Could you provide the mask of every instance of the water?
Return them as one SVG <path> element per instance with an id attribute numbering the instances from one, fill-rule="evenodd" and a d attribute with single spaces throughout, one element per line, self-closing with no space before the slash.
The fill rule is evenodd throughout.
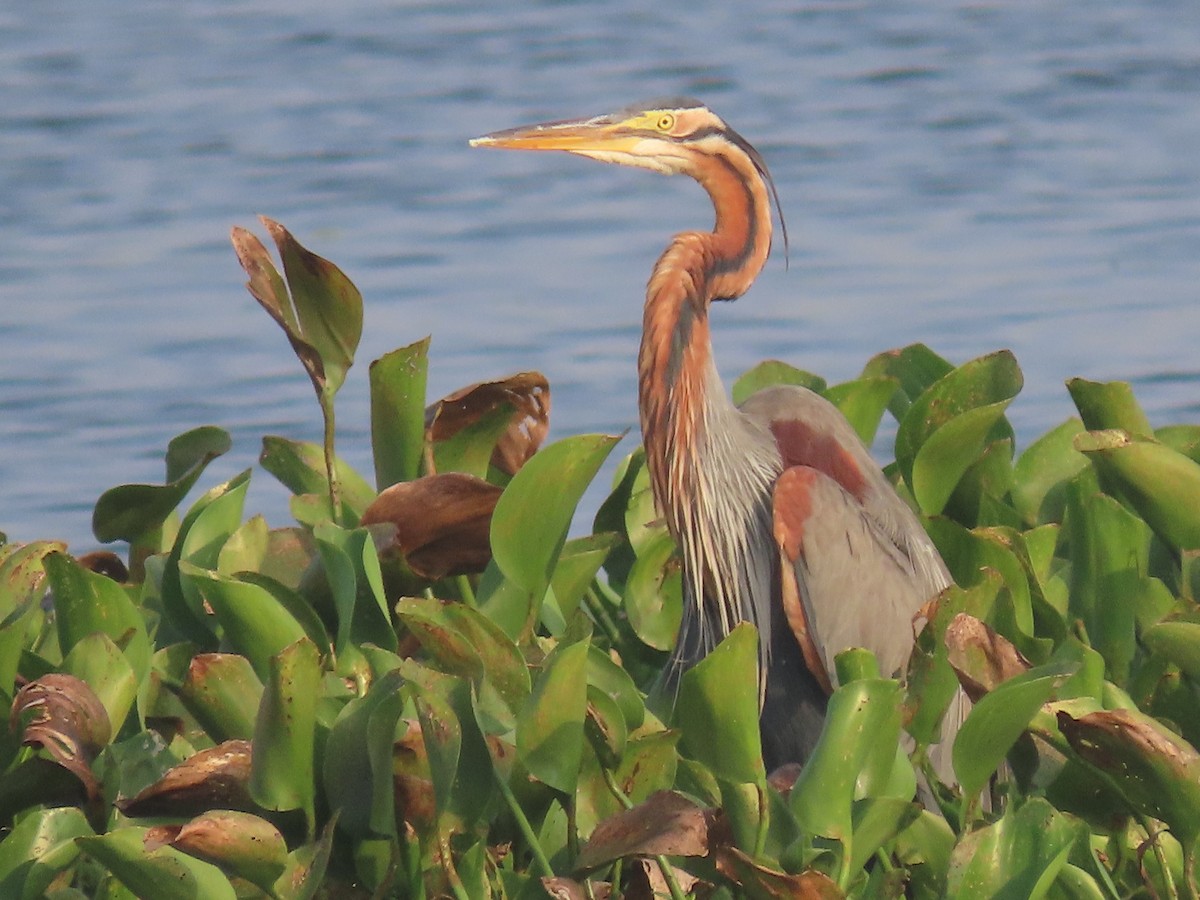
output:
<path id="1" fill-rule="evenodd" d="M 1127 3 L 672 2 L 648 11 L 635 2 L 404 3 L 226 2 L 88 4 L 77 0 L 46 0 L 0 10 L 0 527 L 15 539 L 61 537 L 90 548 L 90 509 L 104 488 L 127 481 L 162 481 L 162 453 L 171 436 L 201 423 L 219 424 L 234 433 L 234 452 L 211 467 L 207 487 L 253 464 L 264 432 L 318 440 L 321 424 L 310 387 L 283 336 L 245 293 L 227 229 L 268 213 L 349 273 L 366 295 L 366 329 L 356 365 L 339 399 L 340 451 L 369 474 L 366 362 L 432 332 L 431 399 L 466 383 L 532 367 L 547 373 L 554 391 L 553 436 L 636 427 L 634 362 L 644 278 L 671 232 L 709 222 L 708 203 L 695 184 L 561 156 L 471 151 L 468 137 L 513 124 L 607 111 L 643 97 L 697 94 L 759 147 L 772 167 L 791 232 L 790 265 L 778 253 L 748 297 L 714 313 L 718 358 L 728 378 L 765 357 L 779 357 L 837 380 L 853 377 L 873 353 L 920 339 L 957 362 L 1005 346 L 1018 353 L 1027 382 L 1011 413 L 1024 442 L 1071 414 L 1064 378 L 1130 379 L 1155 424 L 1200 420 L 1199 306 L 1200 264 L 1200 19 L 1191 0 Z M 286 523 L 286 491 L 257 471 L 247 509 Z"/>

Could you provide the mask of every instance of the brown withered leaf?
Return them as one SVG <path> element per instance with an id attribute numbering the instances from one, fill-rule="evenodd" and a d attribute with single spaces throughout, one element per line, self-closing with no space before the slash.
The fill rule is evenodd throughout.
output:
<path id="1" fill-rule="evenodd" d="M 418 720 L 404 720 L 406 727 L 404 735 L 393 744 L 394 792 L 395 806 L 398 813 L 404 820 L 420 832 L 427 832 L 436 821 L 436 798 L 429 770 L 427 752 Z"/>
<path id="2" fill-rule="evenodd" d="M 769 868 L 758 863 L 738 848 L 731 846 L 721 846 L 716 850 L 716 867 L 721 874 L 739 884 L 748 896 L 757 900 L 844 900 L 844 895 L 835 882 L 822 873 L 808 870 L 794 875 Z"/>
<path id="3" fill-rule="evenodd" d="M 216 808 L 259 813 L 259 808 L 251 798 L 249 788 L 251 757 L 251 743 L 246 740 L 230 740 L 196 753 L 166 772 L 162 777 L 130 799 L 118 801 L 116 805 L 125 814 L 132 817 L 153 816 L 192 817 Z"/>
<path id="4" fill-rule="evenodd" d="M 513 408 L 512 419 L 507 429 L 498 441 L 492 456 L 492 465 L 512 476 L 539 448 L 549 429 L 550 391 L 546 378 L 539 372 L 522 372 L 497 381 L 476 383 L 452 392 L 426 409 L 426 435 L 429 442 L 444 441 L 488 415 L 503 404 Z"/>
<path id="5" fill-rule="evenodd" d="M 99 796 L 99 785 L 90 767 L 91 761 L 111 738 L 111 724 L 103 704 L 87 684 L 74 676 L 60 673 L 49 673 L 23 686 L 14 697 L 10 712 L 10 731 L 23 727 L 21 741 L 24 745 L 42 747 L 61 766 L 76 776 L 82 783 L 89 799 L 94 800 Z"/>
<path id="6" fill-rule="evenodd" d="M 125 583 L 129 578 L 129 570 L 119 556 L 112 552 L 100 550 L 87 553 L 78 557 L 76 561 L 84 568 L 103 575 L 119 583 Z"/>
<path id="7" fill-rule="evenodd" d="M 630 875 L 624 896 L 625 900 L 657 900 L 670 896 L 670 888 L 658 863 L 652 860 L 640 859 L 632 862 L 628 867 Z M 671 870 L 677 883 L 685 895 L 708 896 L 696 890 L 701 885 L 700 878 L 672 865 Z M 703 886 L 711 888 L 710 884 Z"/>
<path id="8" fill-rule="evenodd" d="M 392 545 L 384 550 L 401 553 L 411 571 L 422 577 L 435 580 L 450 575 L 482 572 L 491 558 L 489 537 L 491 517 L 503 489 L 474 476 L 460 473 L 427 476 L 388 487 L 364 510 L 361 525 L 387 523 L 396 527 Z"/>
<path id="9" fill-rule="evenodd" d="M 584 886 L 578 882 L 564 877 L 544 877 L 540 880 L 545 891 L 553 900 L 588 900 L 589 896 L 598 900 L 607 900 L 611 895 L 611 886 L 605 882 L 592 882 L 590 896 L 585 890 Z"/>
<path id="10" fill-rule="evenodd" d="M 624 810 L 598 824 L 575 862 L 578 870 L 590 869 L 624 857 L 662 855 L 685 856 L 705 856 L 709 851 L 709 828 L 714 813 L 697 805 L 680 794 L 670 791 L 658 791 L 631 809 Z"/>
<path id="11" fill-rule="evenodd" d="M 1006 680 L 1027 671 L 1031 665 L 1014 645 L 979 619 L 964 613 L 958 613 L 947 627 L 944 638 L 948 652 L 948 659 L 968 697 L 975 702 Z"/>
<path id="12" fill-rule="evenodd" d="M 1119 709 L 1097 711 L 1075 718 L 1065 711 L 1058 711 L 1057 720 L 1060 730 L 1075 752 L 1092 764 L 1106 771 L 1116 781 L 1125 797 L 1140 810 L 1164 821 L 1186 847 L 1200 836 L 1200 753 L 1188 742 L 1151 717 L 1135 710 Z"/>

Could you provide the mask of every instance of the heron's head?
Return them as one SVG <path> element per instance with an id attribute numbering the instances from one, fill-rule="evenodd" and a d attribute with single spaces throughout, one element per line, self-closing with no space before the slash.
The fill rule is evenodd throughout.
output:
<path id="1" fill-rule="evenodd" d="M 718 116 L 697 100 L 674 98 L 628 107 L 613 113 L 588 118 L 550 122 L 500 131 L 472 140 L 470 145 L 529 150 L 560 150 L 606 162 L 643 168 L 668 174 L 689 174 L 695 177 L 704 163 L 735 148 L 746 154 L 766 178 L 766 167 L 757 151 Z"/>
<path id="2" fill-rule="evenodd" d="M 604 115 L 523 126 L 496 132 L 471 140 L 471 146 L 526 150 L 559 150 L 609 163 L 642 168 L 666 174 L 686 174 L 705 184 L 706 176 L 725 169 L 730 161 L 739 162 L 741 171 L 757 174 L 768 188 L 775 207 L 779 211 L 778 195 L 763 158 L 753 146 L 701 102 L 688 98 L 672 98 L 632 106 Z M 785 244 L 787 236 L 780 212 Z"/>

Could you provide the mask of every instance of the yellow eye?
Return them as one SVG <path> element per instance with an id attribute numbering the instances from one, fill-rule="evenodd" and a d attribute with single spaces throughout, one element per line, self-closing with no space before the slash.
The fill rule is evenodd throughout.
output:
<path id="1" fill-rule="evenodd" d="M 656 125 L 660 131 L 669 131 L 675 124 L 675 117 L 668 113 L 664 113 L 658 118 Z"/>

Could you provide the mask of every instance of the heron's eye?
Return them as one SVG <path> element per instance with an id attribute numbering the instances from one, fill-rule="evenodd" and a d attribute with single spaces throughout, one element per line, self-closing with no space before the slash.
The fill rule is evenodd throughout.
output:
<path id="1" fill-rule="evenodd" d="M 675 118 L 672 114 L 664 113 L 659 118 L 656 124 L 658 129 L 665 132 L 671 130 L 675 124 Z"/>

